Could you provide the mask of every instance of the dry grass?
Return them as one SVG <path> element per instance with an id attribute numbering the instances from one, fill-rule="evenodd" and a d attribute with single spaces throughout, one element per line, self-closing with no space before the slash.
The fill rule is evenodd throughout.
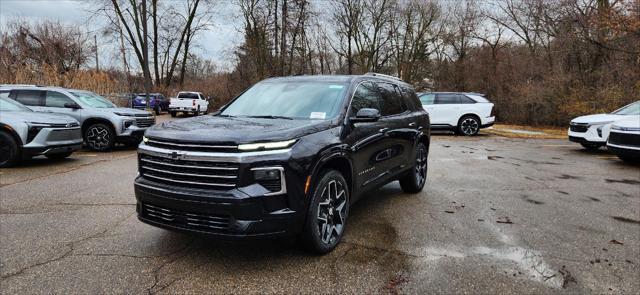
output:
<path id="1" fill-rule="evenodd" d="M 551 127 L 536 127 L 520 125 L 496 124 L 491 128 L 481 130 L 484 132 L 501 136 L 513 138 L 528 138 L 551 139 L 567 139 L 567 128 Z M 509 130 L 522 130 L 526 131 L 541 132 L 545 134 L 531 134 L 515 133 Z"/>

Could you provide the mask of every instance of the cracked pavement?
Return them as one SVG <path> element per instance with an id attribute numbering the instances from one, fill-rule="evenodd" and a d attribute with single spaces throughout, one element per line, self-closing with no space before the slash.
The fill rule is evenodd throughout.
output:
<path id="1" fill-rule="evenodd" d="M 485 135 L 472 138 L 437 135 L 432 138 L 427 187 L 421 194 L 403 194 L 397 183 L 386 185 L 352 207 L 345 238 L 333 253 L 322 256 L 307 254 L 292 240 L 229 243 L 171 232 L 140 223 L 136 217 L 132 182 L 136 174 L 136 150 L 123 148 L 109 154 L 81 152 L 64 161 L 56 162 L 37 159 L 16 168 L 0 170 L 0 294 L 77 293 L 461 293 L 556 293 L 631 294 L 640 289 L 640 167 L 625 164 L 604 151 L 591 153 L 563 140 L 517 139 Z"/>

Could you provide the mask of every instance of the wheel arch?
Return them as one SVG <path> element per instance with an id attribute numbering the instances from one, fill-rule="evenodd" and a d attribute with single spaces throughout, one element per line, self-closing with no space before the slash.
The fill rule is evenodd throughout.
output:
<path id="1" fill-rule="evenodd" d="M 83 138 L 88 127 L 94 124 L 98 123 L 102 123 L 110 127 L 114 132 L 117 136 L 117 128 L 108 119 L 100 118 L 90 118 L 83 121 L 81 129 Z"/>
<path id="2" fill-rule="evenodd" d="M 349 195 L 351 196 L 353 192 L 353 186 L 354 182 L 353 175 L 353 166 L 348 156 L 345 152 L 334 152 L 319 159 L 314 166 L 310 175 L 311 186 L 307 194 L 313 191 L 315 183 L 320 175 L 321 172 L 328 169 L 333 169 L 339 171 L 344 177 L 348 184 Z"/>
<path id="3" fill-rule="evenodd" d="M 462 115 L 461 115 L 457 123 L 457 127 L 459 127 L 462 120 L 464 118 L 468 116 L 475 117 L 478 121 L 479 125 L 482 125 L 482 121 L 479 115 L 475 113 L 466 113 Z"/>
<path id="4" fill-rule="evenodd" d="M 19 148 L 21 149 L 23 145 L 23 142 L 21 138 L 13 128 L 6 124 L 2 123 L 0 123 L 0 132 L 5 132 L 11 136 L 16 142 Z"/>

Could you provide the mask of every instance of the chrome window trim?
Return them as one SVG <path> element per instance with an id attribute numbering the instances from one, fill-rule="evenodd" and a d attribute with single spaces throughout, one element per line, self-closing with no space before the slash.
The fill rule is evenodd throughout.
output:
<path id="1" fill-rule="evenodd" d="M 278 170 L 280 171 L 281 181 L 281 187 L 280 191 L 268 193 L 264 194 L 264 196 L 278 195 L 287 193 L 286 184 L 286 177 L 284 172 L 284 168 L 281 166 L 267 166 L 263 167 L 257 167 L 249 169 L 252 171 L 261 170 Z"/>

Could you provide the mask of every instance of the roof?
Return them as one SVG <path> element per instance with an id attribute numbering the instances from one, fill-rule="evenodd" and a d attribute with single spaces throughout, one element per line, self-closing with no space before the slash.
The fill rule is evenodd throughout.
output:
<path id="1" fill-rule="evenodd" d="M 368 73 L 363 75 L 300 75 L 292 76 L 274 77 L 264 80 L 264 82 L 275 81 L 301 81 L 299 82 L 308 81 L 315 81 L 345 83 L 359 82 L 363 80 L 377 80 L 390 82 L 397 83 L 408 84 L 400 79 L 392 76 L 380 74 L 372 73 Z"/>

